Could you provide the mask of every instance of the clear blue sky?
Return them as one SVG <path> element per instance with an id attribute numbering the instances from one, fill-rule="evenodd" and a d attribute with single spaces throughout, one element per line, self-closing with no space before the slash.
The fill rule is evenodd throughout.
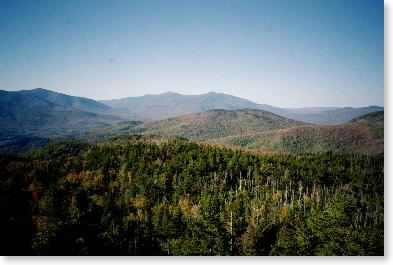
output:
<path id="1" fill-rule="evenodd" d="M 384 105 L 384 4 L 382 0 L 203 0 L 140 0 L 104 0 L 0 0 L 0 89 L 15 90 L 41 87 L 68 94 L 98 99 L 108 99 L 171 91 L 186 94 L 199 94 L 213 91 L 231 94 L 262 103 L 285 107 L 320 106 L 351 106 Z"/>

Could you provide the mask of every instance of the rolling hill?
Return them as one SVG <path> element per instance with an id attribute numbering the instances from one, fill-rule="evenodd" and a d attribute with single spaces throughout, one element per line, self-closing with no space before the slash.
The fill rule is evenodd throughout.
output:
<path id="1" fill-rule="evenodd" d="M 265 111 L 250 109 L 241 110 L 213 110 L 195 114 L 191 114 L 159 121 L 145 122 L 122 122 L 114 126 L 101 129 L 95 129 L 87 133 L 81 133 L 79 138 L 90 139 L 102 139 L 119 136 L 130 135 L 141 135 L 163 137 L 172 137 L 183 138 L 202 142 L 263 151 L 282 152 L 321 152 L 325 151 L 367 153 L 384 153 L 384 112 L 376 112 L 367 114 L 354 119 L 347 123 L 338 125 L 314 125 L 285 118 Z"/>
<path id="2" fill-rule="evenodd" d="M 159 120 L 216 109 L 234 110 L 241 109 L 256 109 L 268 111 L 286 118 L 293 119 L 309 123 L 322 124 L 338 124 L 347 122 L 354 118 L 371 112 L 382 111 L 384 107 L 373 106 L 358 108 L 319 107 L 301 108 L 281 108 L 265 104 L 260 104 L 234 96 L 221 93 L 212 92 L 199 95 L 184 95 L 172 92 L 166 92 L 166 93 L 154 95 L 150 94 L 138 97 L 129 97 L 121 99 L 111 100 L 102 100 L 101 102 L 113 108 L 128 110 L 133 119 L 146 121 Z"/>
<path id="3" fill-rule="evenodd" d="M 384 112 L 374 112 L 357 118 L 345 124 L 337 125 L 311 125 L 301 126 L 294 128 L 274 130 L 270 131 L 252 134 L 230 136 L 219 139 L 214 139 L 214 143 L 229 145 L 266 151 L 291 152 L 319 152 L 323 151 L 346 152 L 371 153 L 384 153 Z"/>
<path id="4" fill-rule="evenodd" d="M 219 138 L 229 136 L 260 132 L 306 125 L 305 123 L 285 118 L 266 111 L 252 109 L 230 110 L 217 109 L 204 112 L 185 115 L 179 117 L 156 121 L 145 122 L 137 121 L 126 121 L 120 122 L 115 125 L 103 128 L 94 129 L 76 134 L 72 134 L 72 136 L 81 139 L 94 140 L 120 136 L 135 135 L 144 135 L 160 137 L 169 137 L 182 138 L 200 141 Z"/>
<path id="5" fill-rule="evenodd" d="M 227 136 L 236 135 L 241 135 L 286 128 L 290 128 L 298 126 L 305 125 L 305 123 L 285 118 L 266 111 L 253 109 L 227 110 L 217 109 L 200 113 L 192 114 L 160 121 L 145 123 L 137 126 L 143 130 L 143 134 L 148 135 L 173 136 L 185 138 L 192 140 L 203 140 L 214 139 Z"/>

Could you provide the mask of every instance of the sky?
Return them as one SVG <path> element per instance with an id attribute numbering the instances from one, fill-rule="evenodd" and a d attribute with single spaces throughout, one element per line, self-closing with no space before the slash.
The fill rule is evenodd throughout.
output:
<path id="1" fill-rule="evenodd" d="M 183 94 L 201 94 L 213 91 L 234 95 L 259 103 L 285 107 L 336 106 L 353 106 L 384 105 L 384 0 L 168 0 L 19 0 L 0 0 L 0 89 L 11 90 L 30 89 L 40 87 L 67 94 L 97 99 L 110 99 L 161 93 L 171 91 Z"/>

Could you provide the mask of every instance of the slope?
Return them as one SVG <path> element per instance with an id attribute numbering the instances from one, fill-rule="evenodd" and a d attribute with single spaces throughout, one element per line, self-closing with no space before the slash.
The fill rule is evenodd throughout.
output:
<path id="1" fill-rule="evenodd" d="M 0 90 L 0 136 L 23 135 L 51 135 L 66 132 L 70 132 L 84 130 L 91 128 L 114 124 L 122 119 L 111 115 L 99 114 L 80 110 L 69 106 L 56 104 L 47 100 L 43 99 L 32 94 L 17 91 L 13 92 L 4 91 Z"/>
<path id="2" fill-rule="evenodd" d="M 164 136 L 170 136 L 181 137 L 193 140 L 205 140 L 234 135 L 241 135 L 260 132 L 293 127 L 298 126 L 305 125 L 305 123 L 288 119 L 263 110 L 248 109 L 234 110 L 226 110 L 218 109 L 200 113 L 192 114 L 160 121 L 145 123 L 138 126 L 144 134 Z"/>
<path id="3" fill-rule="evenodd" d="M 110 112 L 112 108 L 98 101 L 82 97 L 72 96 L 56 92 L 41 88 L 38 88 L 30 90 L 23 90 L 19 91 L 20 94 L 25 95 L 33 96 L 50 102 L 55 104 L 89 112 L 98 113 L 106 113 Z"/>
<path id="4" fill-rule="evenodd" d="M 259 133 L 243 135 L 231 136 L 213 140 L 212 142 L 217 143 L 248 148 L 257 149 L 265 151 L 294 152 L 317 152 L 324 151 L 347 152 L 370 153 L 383 153 L 384 149 L 384 126 L 383 122 L 384 116 L 384 112 L 375 112 L 357 118 L 345 124 L 339 125 L 309 125 L 286 129 L 275 130 Z"/>

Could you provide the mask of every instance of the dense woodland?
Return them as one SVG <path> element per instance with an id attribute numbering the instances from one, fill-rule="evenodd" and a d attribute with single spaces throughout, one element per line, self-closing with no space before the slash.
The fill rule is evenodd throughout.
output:
<path id="1" fill-rule="evenodd" d="M 158 139 L 125 137 L 96 143 L 72 142 L 60 142 L 20 155 L 0 155 L 0 171 L 1 251 L 3 255 L 31 254 L 36 255 L 384 255 L 384 154 L 373 155 L 322 153 L 305 153 L 289 154 L 248 152 L 172 139 Z"/>

